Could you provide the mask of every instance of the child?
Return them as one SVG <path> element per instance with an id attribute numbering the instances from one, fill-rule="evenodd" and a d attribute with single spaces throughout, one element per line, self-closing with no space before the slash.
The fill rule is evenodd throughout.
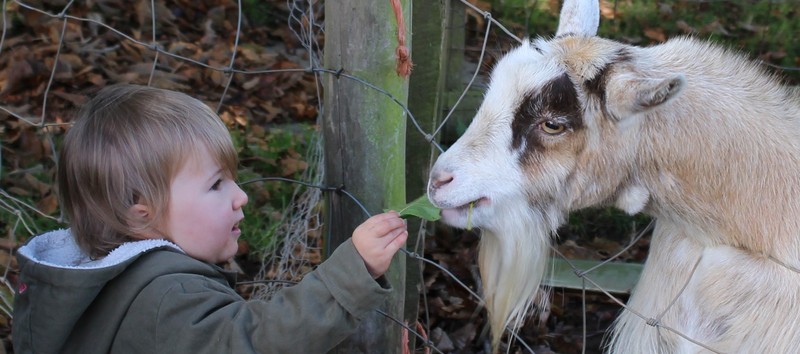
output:
<path id="1" fill-rule="evenodd" d="M 392 258 L 408 237 L 404 222 L 395 211 L 373 216 L 357 227 L 349 241 L 339 246 L 332 256 L 298 284 L 275 294 L 269 301 L 245 300 L 234 291 L 232 275 L 215 264 L 235 256 L 246 195 L 235 182 L 237 157 L 227 128 L 205 104 L 184 94 L 144 86 L 120 85 L 103 89 L 80 112 L 73 127 L 67 132 L 59 158 L 58 181 L 60 198 L 71 227 L 37 236 L 19 250 L 20 281 L 14 305 L 13 342 L 15 353 L 324 353 L 354 332 L 359 320 L 376 309 L 391 290 L 382 277 Z"/>

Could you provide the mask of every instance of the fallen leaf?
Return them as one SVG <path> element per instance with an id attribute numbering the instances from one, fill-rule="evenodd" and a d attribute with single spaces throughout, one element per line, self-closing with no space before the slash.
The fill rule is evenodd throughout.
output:
<path id="1" fill-rule="evenodd" d="M 53 95 L 64 99 L 68 101 L 77 106 L 83 105 L 88 99 L 87 95 L 78 94 L 74 94 L 58 91 L 53 91 Z"/>
<path id="2" fill-rule="evenodd" d="M 242 84 L 242 88 L 246 90 L 250 90 L 257 86 L 261 80 L 260 77 L 255 77 L 251 79 Z"/>
<path id="3" fill-rule="evenodd" d="M 53 214 L 58 208 L 58 199 L 55 194 L 52 193 L 37 202 L 36 205 L 38 210 L 47 215 Z"/>
<path id="4" fill-rule="evenodd" d="M 695 32 L 695 29 L 683 20 L 679 20 L 677 21 L 676 22 L 676 27 L 678 28 L 685 33 L 688 34 Z"/>
<path id="5" fill-rule="evenodd" d="M 291 176 L 301 171 L 305 170 L 308 166 L 307 162 L 294 158 L 290 157 L 279 160 L 282 168 L 282 174 L 284 177 Z"/>
<path id="6" fill-rule="evenodd" d="M 645 28 L 644 30 L 644 34 L 646 37 L 659 42 L 665 42 L 666 40 L 666 36 L 664 32 L 663 28 Z"/>

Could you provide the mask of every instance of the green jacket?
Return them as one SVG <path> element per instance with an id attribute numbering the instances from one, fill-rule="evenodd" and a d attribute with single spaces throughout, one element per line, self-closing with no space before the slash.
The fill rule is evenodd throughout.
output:
<path id="1" fill-rule="evenodd" d="M 14 352 L 18 354 L 37 353 L 176 353 L 324 353 L 354 332 L 359 320 L 382 304 L 391 289 L 371 278 L 361 258 L 350 241 L 340 246 L 329 259 L 307 275 L 297 285 L 283 289 L 267 301 L 242 299 L 233 289 L 233 276 L 219 267 L 191 258 L 170 242 L 162 240 L 147 240 L 124 244 L 102 259 L 93 261 L 80 251 L 68 230 L 57 230 L 34 238 L 18 251 L 20 274 L 14 306 L 13 335 Z"/>

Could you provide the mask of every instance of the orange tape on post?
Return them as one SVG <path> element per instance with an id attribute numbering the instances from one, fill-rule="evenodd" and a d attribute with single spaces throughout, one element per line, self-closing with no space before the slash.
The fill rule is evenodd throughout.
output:
<path id="1" fill-rule="evenodd" d="M 393 8 L 398 26 L 398 45 L 396 51 L 397 62 L 396 71 L 399 76 L 406 78 L 410 75 L 413 64 L 410 58 L 409 51 L 406 45 L 406 38 L 405 34 L 406 32 L 404 18 L 400 0 L 390 0 Z"/>

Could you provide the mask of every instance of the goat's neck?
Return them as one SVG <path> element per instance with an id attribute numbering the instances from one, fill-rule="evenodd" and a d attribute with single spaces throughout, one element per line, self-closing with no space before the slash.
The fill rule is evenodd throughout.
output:
<path id="1" fill-rule="evenodd" d="M 797 121 L 782 119 L 767 109 L 755 118 L 743 122 L 733 118 L 735 113 L 721 112 L 716 117 L 703 117 L 704 121 L 687 122 L 675 119 L 679 115 L 685 117 L 693 114 L 676 109 L 672 115 L 649 117 L 659 125 L 643 131 L 651 137 L 643 140 L 657 143 L 641 147 L 644 156 L 657 157 L 651 160 L 640 160 L 640 177 L 650 190 L 652 199 L 650 210 L 658 217 L 694 227 L 702 237 L 697 242 L 710 246 L 723 244 L 773 256 L 785 260 L 800 260 L 800 172 L 800 140 L 795 133 L 798 129 Z M 692 110 L 690 105 L 683 110 Z"/>

